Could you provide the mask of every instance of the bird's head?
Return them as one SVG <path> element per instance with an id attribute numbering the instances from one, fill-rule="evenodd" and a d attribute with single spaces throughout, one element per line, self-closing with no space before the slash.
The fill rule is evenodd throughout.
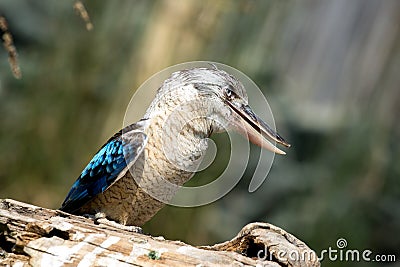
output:
<path id="1" fill-rule="evenodd" d="M 158 98 L 164 100 L 163 103 L 174 103 L 179 107 L 174 107 L 175 110 L 183 110 L 178 117 L 181 117 L 183 113 L 194 114 L 190 117 L 200 116 L 206 117 L 209 122 L 211 132 L 222 132 L 228 129 L 232 129 L 247 137 L 252 143 L 276 153 L 281 154 L 286 154 L 272 143 L 277 143 L 289 148 L 291 146 L 266 123 L 258 116 L 254 113 L 248 104 L 248 99 L 246 91 L 242 84 L 238 79 L 224 71 L 215 68 L 194 68 L 176 72 L 172 74 L 170 78 L 165 81 L 158 92 Z M 193 123 L 192 128 L 197 126 L 199 123 Z"/>

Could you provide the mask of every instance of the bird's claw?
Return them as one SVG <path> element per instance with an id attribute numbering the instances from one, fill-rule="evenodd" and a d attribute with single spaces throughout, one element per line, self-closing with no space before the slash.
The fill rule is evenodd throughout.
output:
<path id="1" fill-rule="evenodd" d="M 123 225 L 114 221 L 110 220 L 107 219 L 104 213 L 97 213 L 94 215 L 90 215 L 86 214 L 83 216 L 93 219 L 95 223 L 101 226 L 102 225 L 107 226 L 121 230 L 123 230 L 136 233 L 143 234 L 143 230 L 141 227 L 135 226 L 131 226 Z"/>

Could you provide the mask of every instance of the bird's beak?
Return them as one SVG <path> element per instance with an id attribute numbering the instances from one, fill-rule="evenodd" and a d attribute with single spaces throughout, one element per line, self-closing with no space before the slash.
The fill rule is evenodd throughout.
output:
<path id="1" fill-rule="evenodd" d="M 278 148 L 273 144 L 269 140 L 282 145 L 286 147 L 290 147 L 290 144 L 289 144 L 265 122 L 255 114 L 249 106 L 244 104 L 234 103 L 227 101 L 227 103 L 231 108 L 239 117 L 239 125 L 236 125 L 238 131 L 248 137 L 251 142 L 261 147 L 269 150 L 275 153 L 284 155 L 286 153 Z"/>

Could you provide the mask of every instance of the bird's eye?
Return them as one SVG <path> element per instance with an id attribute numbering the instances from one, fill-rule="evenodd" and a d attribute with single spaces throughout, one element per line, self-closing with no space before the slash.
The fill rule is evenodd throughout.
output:
<path id="1" fill-rule="evenodd" d="M 233 90 L 227 87 L 224 90 L 225 97 L 230 100 L 233 100 L 236 96 L 236 95 L 233 91 Z"/>

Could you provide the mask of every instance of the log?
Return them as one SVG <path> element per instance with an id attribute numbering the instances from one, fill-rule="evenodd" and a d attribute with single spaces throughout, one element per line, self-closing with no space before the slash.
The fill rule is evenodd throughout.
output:
<path id="1" fill-rule="evenodd" d="M 91 219 L 62 212 L 35 206 L 9 199 L 1 199 L 0 204 L 0 266 L 320 266 L 317 255 L 304 243 L 282 229 L 267 223 L 251 223 L 245 226 L 232 240 L 209 246 L 192 246 L 179 241 L 166 240 L 162 237 L 158 237 L 121 230 L 107 225 L 97 224 Z"/>

